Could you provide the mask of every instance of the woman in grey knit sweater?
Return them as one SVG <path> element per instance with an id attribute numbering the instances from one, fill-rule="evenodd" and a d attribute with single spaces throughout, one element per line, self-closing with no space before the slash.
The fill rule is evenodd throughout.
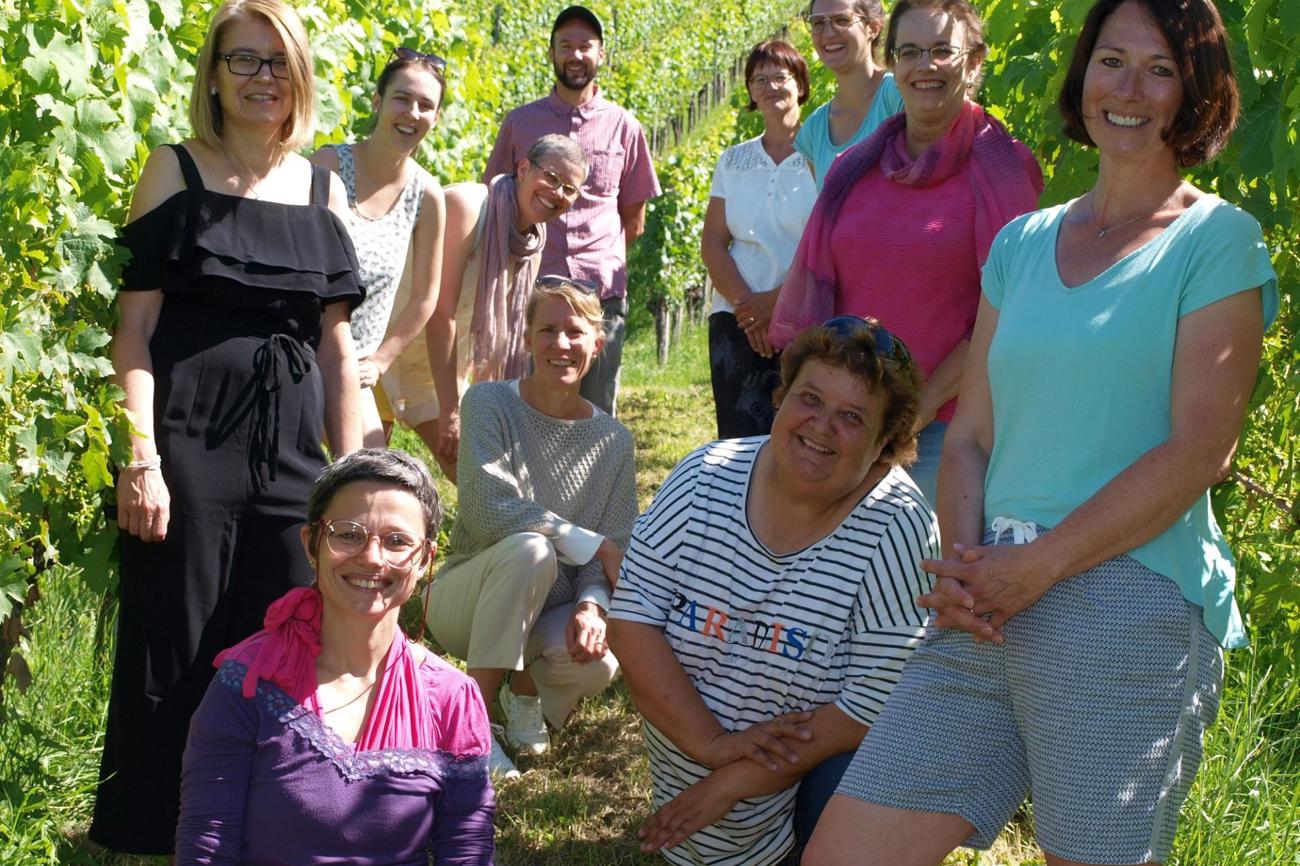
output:
<path id="1" fill-rule="evenodd" d="M 605 642 L 605 614 L 637 510 L 632 436 L 620 423 L 579 396 L 580 382 L 603 345 L 602 312 L 597 296 L 584 285 L 566 278 L 542 277 L 526 309 L 526 344 L 532 358 L 532 372 L 520 380 L 478 383 L 468 390 L 461 404 L 461 440 L 458 458 L 459 513 L 451 535 L 452 552 L 428 591 L 426 618 L 433 637 L 447 652 L 464 658 L 488 705 L 499 686 L 507 743 L 520 752 L 540 755 L 550 744 L 545 722 L 559 729 L 578 700 L 605 688 L 619 669 Z M 516 771 L 494 740 L 493 771 L 506 778 Z"/>

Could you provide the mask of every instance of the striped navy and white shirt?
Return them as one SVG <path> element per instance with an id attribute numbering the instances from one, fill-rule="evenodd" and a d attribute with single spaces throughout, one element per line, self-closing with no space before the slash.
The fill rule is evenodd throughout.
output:
<path id="1" fill-rule="evenodd" d="M 828 536 L 800 551 L 778 555 L 769 550 L 750 530 L 745 509 L 753 466 L 767 436 L 710 443 L 686 457 L 663 484 L 650 508 L 636 522 L 609 616 L 661 627 L 678 660 L 705 703 L 727 730 L 734 731 L 778 715 L 833 703 L 854 720 L 870 726 L 898 680 L 903 664 L 923 635 L 926 615 L 913 600 L 931 586 L 918 561 L 939 554 L 938 528 L 932 511 L 906 472 L 895 466 Z M 775 794 L 741 801 L 726 817 L 663 854 L 671 863 L 767 866 L 786 856 L 793 842 L 792 818 L 796 786 Z M 656 809 L 711 771 L 683 754 L 647 721 L 642 726 L 650 762 Z"/>

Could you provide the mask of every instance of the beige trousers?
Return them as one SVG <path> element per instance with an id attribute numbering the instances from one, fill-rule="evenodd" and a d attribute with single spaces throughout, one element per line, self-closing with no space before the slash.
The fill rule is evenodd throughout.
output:
<path id="1" fill-rule="evenodd" d="M 426 593 L 427 624 L 434 639 L 448 652 L 465 660 L 470 669 L 529 670 L 540 694 L 544 714 L 553 727 L 560 728 L 580 698 L 601 692 L 616 676 L 619 663 L 608 650 L 603 658 L 579 665 L 569 657 L 564 630 L 573 614 L 574 604 L 563 604 L 543 612 L 542 607 L 558 573 L 555 549 L 545 536 L 535 533 L 520 533 L 509 536 L 470 559 L 440 571 Z"/>

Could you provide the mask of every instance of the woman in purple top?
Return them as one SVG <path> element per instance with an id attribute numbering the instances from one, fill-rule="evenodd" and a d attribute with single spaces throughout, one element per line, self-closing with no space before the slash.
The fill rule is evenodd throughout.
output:
<path id="1" fill-rule="evenodd" d="M 316 864 L 345 862 L 362 866 L 424 866 L 429 863 L 482 866 L 492 864 L 494 800 L 486 768 L 491 734 L 483 701 L 469 678 L 404 636 L 397 624 L 400 608 L 432 561 L 441 508 L 426 467 L 402 452 L 368 449 L 354 452 L 323 470 L 312 492 L 301 540 L 317 579 L 312 586 L 292 590 L 269 608 L 263 630 L 217 657 L 218 672 L 192 721 L 184 762 L 176 851 L 178 864 Z"/>

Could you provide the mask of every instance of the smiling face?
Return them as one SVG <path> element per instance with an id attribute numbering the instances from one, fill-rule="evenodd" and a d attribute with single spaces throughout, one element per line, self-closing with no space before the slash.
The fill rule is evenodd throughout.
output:
<path id="1" fill-rule="evenodd" d="M 225 60 L 217 56 L 213 78 L 221 108 L 223 124 L 282 128 L 292 111 L 292 88 L 289 79 L 274 77 L 270 64 L 263 64 L 258 72 L 250 77 L 231 73 Z M 287 58 L 285 45 L 274 27 L 264 18 L 240 15 L 230 20 L 224 29 L 216 54 L 246 54 L 265 59 Z"/>
<path id="2" fill-rule="evenodd" d="M 1081 112 L 1087 132 L 1104 156 L 1113 158 L 1173 160 L 1173 149 L 1163 140 L 1180 108 L 1183 91 L 1172 50 L 1148 11 L 1137 2 L 1127 2 L 1118 7 L 1102 25 L 1084 77 Z"/>
<path id="3" fill-rule="evenodd" d="M 577 388 L 603 346 L 603 340 L 598 338 L 592 323 L 574 310 L 563 297 L 544 297 L 537 303 L 532 320 L 525 333 L 525 343 L 532 356 L 533 368 L 530 378 L 536 384 L 562 389 Z"/>
<path id="4" fill-rule="evenodd" d="M 804 362 L 780 405 L 773 422 L 771 437 L 776 465 L 781 473 L 808 483 L 823 485 L 828 496 L 836 498 L 858 487 L 879 459 L 886 443 L 883 434 L 889 397 L 870 390 L 862 380 L 848 370 L 810 358 Z"/>
<path id="5" fill-rule="evenodd" d="M 518 209 L 521 221 L 527 225 L 543 223 L 564 213 L 576 202 L 581 188 L 586 179 L 584 170 L 555 153 L 537 158 L 536 163 L 527 158 L 520 160 L 516 167 Z"/>
<path id="6" fill-rule="evenodd" d="M 336 553 L 325 539 L 326 528 L 318 528 L 316 550 L 311 545 L 311 527 L 302 528 L 302 541 L 309 557 L 317 561 L 317 580 L 327 616 L 358 617 L 376 621 L 391 617 L 395 620 L 402 605 L 411 595 L 432 554 L 431 544 L 415 555 L 406 569 L 388 566 L 382 546 L 384 537 L 394 533 L 403 533 L 424 543 L 426 538 L 423 512 L 419 502 L 409 491 L 387 482 L 359 481 L 342 486 L 334 495 L 323 515 L 324 521 L 348 521 L 365 526 L 371 535 L 361 550 L 352 556 Z"/>
<path id="7" fill-rule="evenodd" d="M 389 136 L 399 150 L 412 152 L 437 121 L 438 110 L 442 97 L 442 85 L 430 70 L 417 62 L 396 71 L 388 82 L 384 93 L 375 95 L 371 104 L 377 117 L 374 135 Z"/>
<path id="8" fill-rule="evenodd" d="M 754 68 L 748 82 L 748 93 L 760 112 L 766 115 L 782 116 L 792 109 L 798 109 L 799 87 L 797 80 L 789 70 L 775 63 L 761 63 Z M 778 83 L 778 79 L 783 78 L 783 82 Z"/>
<path id="9" fill-rule="evenodd" d="M 907 48 L 927 49 L 916 59 L 899 59 L 895 61 L 894 71 L 909 121 L 931 124 L 943 124 L 957 118 L 971 86 L 978 78 L 981 62 L 971 53 L 967 29 L 961 20 L 939 9 L 911 8 L 898 17 L 894 46 L 895 51 Z M 937 46 L 950 46 L 959 52 L 954 58 L 936 63 L 930 50 Z"/>
<path id="10" fill-rule="evenodd" d="M 812 35 L 813 46 L 821 62 L 832 71 L 847 71 L 865 66 L 870 58 L 872 42 L 881 32 L 882 22 L 868 20 L 862 16 L 858 7 L 853 0 L 815 0 L 809 13 L 813 20 L 827 19 L 823 25 L 813 28 Z M 844 30 L 839 30 L 832 26 L 829 19 L 853 15 L 853 23 Z"/>
<path id="11" fill-rule="evenodd" d="M 603 62 L 605 57 L 602 41 L 588 23 L 579 19 L 572 19 L 554 32 L 549 53 L 558 83 L 569 90 L 581 91 L 594 80 L 599 64 Z"/>

